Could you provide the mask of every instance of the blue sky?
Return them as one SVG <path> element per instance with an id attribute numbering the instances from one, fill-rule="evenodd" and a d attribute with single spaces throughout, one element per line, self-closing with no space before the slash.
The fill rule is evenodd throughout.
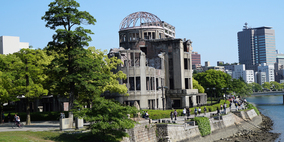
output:
<path id="1" fill-rule="evenodd" d="M 118 34 L 120 22 L 127 16 L 132 13 L 139 11 L 145 11 L 156 15 L 162 20 L 176 27 L 176 38 L 185 38 L 190 39 L 193 43 L 193 50 L 201 54 L 201 62 L 203 66 L 205 61 L 210 61 L 211 65 L 216 65 L 217 60 L 231 63 L 238 62 L 237 32 L 242 30 L 244 23 L 247 22 L 249 27 L 271 26 L 275 30 L 276 40 L 276 47 L 280 52 L 284 53 L 284 21 L 283 17 L 284 13 L 284 1 L 278 0 L 264 1 L 266 0 L 251 0 L 247 1 L 241 0 L 230 1 L 226 0 L 217 0 L 213 1 L 197 0 L 144 0 L 140 1 L 120 0 L 111 0 L 107 1 L 99 0 L 77 0 L 80 4 L 80 10 L 87 11 L 97 19 L 96 25 L 92 26 L 82 25 L 92 30 L 95 34 L 91 36 L 93 40 L 90 45 L 103 50 L 107 50 L 119 47 Z M 53 1 L 43 0 L 2 0 L 0 7 L 0 36 L 19 36 L 21 42 L 28 42 L 35 48 L 44 48 L 51 39 L 55 31 L 45 27 L 45 21 L 40 19 L 48 9 L 48 4 Z"/>

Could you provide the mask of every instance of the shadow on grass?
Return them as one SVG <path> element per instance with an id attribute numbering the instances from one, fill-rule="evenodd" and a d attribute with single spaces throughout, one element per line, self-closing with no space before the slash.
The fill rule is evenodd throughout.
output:
<path id="1" fill-rule="evenodd" d="M 111 139 L 105 140 L 100 139 L 100 136 L 98 136 L 94 135 L 89 132 L 90 133 L 83 133 L 73 134 L 63 133 L 58 136 L 45 137 L 44 139 L 47 140 L 57 141 L 64 142 L 118 142 L 121 140 L 115 140 Z"/>

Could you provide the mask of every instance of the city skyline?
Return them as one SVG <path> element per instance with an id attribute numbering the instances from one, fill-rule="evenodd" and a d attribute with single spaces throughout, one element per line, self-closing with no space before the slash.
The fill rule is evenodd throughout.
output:
<path id="1" fill-rule="evenodd" d="M 83 27 L 91 29 L 95 34 L 91 36 L 93 40 L 89 46 L 95 46 L 96 48 L 109 51 L 110 49 L 119 47 L 119 38 L 118 34 L 120 22 L 127 16 L 132 13 L 139 11 L 145 11 L 157 15 L 163 21 L 167 22 L 176 27 L 176 38 L 186 38 L 192 40 L 193 51 L 198 52 L 201 56 L 201 63 L 203 66 L 205 61 L 210 61 L 211 65 L 216 65 L 218 60 L 230 63 L 238 62 L 238 55 L 237 32 L 241 31 L 245 21 L 251 29 L 255 27 L 270 26 L 275 30 L 275 37 L 276 49 L 283 53 L 284 42 L 282 40 L 284 37 L 284 22 L 281 16 L 284 11 L 281 7 L 284 3 L 283 1 L 266 3 L 263 1 L 251 1 L 244 3 L 237 2 L 219 1 L 200 2 L 192 1 L 181 1 L 173 3 L 172 1 L 155 1 L 131 2 L 115 1 L 106 3 L 102 1 L 98 2 L 87 0 L 77 0 L 81 7 L 79 9 L 88 12 L 96 18 L 97 22 L 95 26 L 90 26 L 82 25 Z M 11 1 L 2 1 L 1 10 L 0 36 L 19 36 L 21 42 L 28 42 L 35 48 L 44 48 L 48 42 L 52 40 L 52 35 L 56 32 L 45 27 L 45 23 L 41 18 L 48 9 L 48 4 L 53 1 L 18 1 L 15 3 Z"/>

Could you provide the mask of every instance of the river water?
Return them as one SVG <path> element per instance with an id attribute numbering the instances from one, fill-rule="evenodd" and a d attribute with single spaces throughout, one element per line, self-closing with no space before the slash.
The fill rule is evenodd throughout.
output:
<path id="1" fill-rule="evenodd" d="M 254 96 L 246 98 L 248 102 L 255 104 L 261 113 L 271 118 L 272 121 L 274 122 L 273 129 L 271 132 L 281 133 L 281 134 L 277 140 L 276 141 L 276 142 L 280 141 L 284 141 L 284 110 L 283 99 L 283 95 L 279 95 L 275 96 L 271 95 L 273 96 Z"/>

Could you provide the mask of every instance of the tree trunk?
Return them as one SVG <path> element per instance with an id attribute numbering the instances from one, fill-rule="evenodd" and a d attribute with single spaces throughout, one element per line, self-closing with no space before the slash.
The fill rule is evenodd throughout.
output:
<path id="1" fill-rule="evenodd" d="M 26 111 L 27 115 L 26 120 L 26 125 L 30 125 L 31 124 L 30 113 L 30 109 L 29 98 L 26 98 Z"/>
<path id="2" fill-rule="evenodd" d="M 4 104 L 0 103 L 1 107 L 0 105 L 0 109 L 1 113 L 0 111 L 1 116 L 1 120 L 0 118 L 1 122 L 0 122 L 2 125 L 2 120 L 3 122 L 2 117 L 3 113 L 2 115 L 3 111 L 3 105 Z"/>
<path id="3" fill-rule="evenodd" d="M 26 113 L 27 111 L 26 125 L 30 125 L 30 111 L 29 98 L 28 99 L 27 95 L 25 95 L 26 101 Z M 26 94 L 28 94 L 29 90 L 27 90 L 27 88 L 29 85 L 29 76 L 27 75 L 25 75 L 26 79 Z M 27 66 L 28 62 L 27 64 L 27 59 L 25 59 L 26 67 L 26 72 L 28 72 L 28 67 Z"/>

